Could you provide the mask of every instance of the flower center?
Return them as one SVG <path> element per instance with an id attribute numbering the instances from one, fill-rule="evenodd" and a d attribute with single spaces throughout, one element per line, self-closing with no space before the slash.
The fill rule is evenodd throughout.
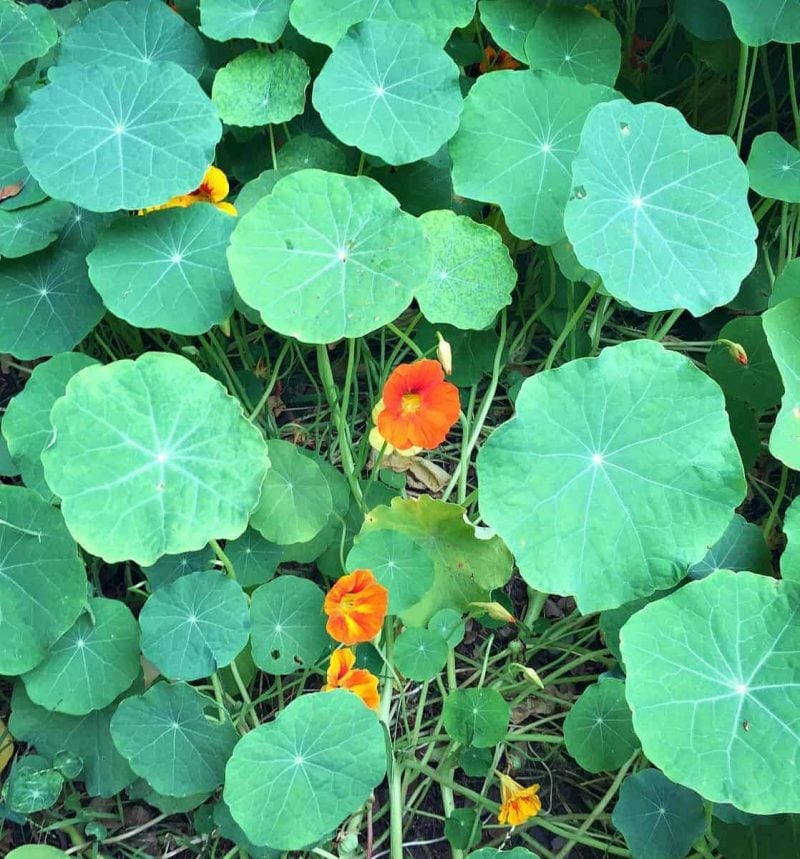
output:
<path id="1" fill-rule="evenodd" d="M 356 596 L 352 594 L 348 594 L 342 598 L 341 603 L 341 608 L 346 612 L 352 611 L 357 604 L 357 600 Z"/>
<path id="2" fill-rule="evenodd" d="M 412 393 L 407 393 L 402 396 L 401 405 L 401 410 L 404 415 L 417 413 L 421 405 L 421 398 L 418 394 Z"/>

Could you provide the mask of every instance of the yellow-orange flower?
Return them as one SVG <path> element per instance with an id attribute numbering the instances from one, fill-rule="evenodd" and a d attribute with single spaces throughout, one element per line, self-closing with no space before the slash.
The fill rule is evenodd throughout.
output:
<path id="1" fill-rule="evenodd" d="M 378 691 L 378 678 L 366 669 L 357 669 L 353 667 L 356 659 L 354 652 L 348 648 L 341 648 L 332 653 L 327 674 L 327 684 L 323 687 L 323 691 L 329 691 L 339 688 L 354 692 L 370 709 L 377 710 L 380 702 Z"/>
<path id="2" fill-rule="evenodd" d="M 458 389 L 452 383 L 445 381 L 442 366 L 436 360 L 425 359 L 409 364 L 401 364 L 391 373 L 384 387 L 382 397 L 384 408 L 377 416 L 377 427 L 381 436 L 394 447 L 403 451 L 412 447 L 434 449 L 444 441 L 450 428 L 458 419 L 460 408 Z"/>
<path id="3" fill-rule="evenodd" d="M 210 203 L 222 211 L 236 217 L 237 212 L 234 206 L 225 200 L 229 192 L 229 185 L 225 172 L 214 166 L 209 166 L 199 187 L 190 193 L 176 196 L 162 204 L 141 210 L 139 214 L 146 214 L 150 212 L 177 207 L 184 208 L 199 203 Z"/>
<path id="4" fill-rule="evenodd" d="M 375 424 L 369 434 L 369 440 L 370 444 L 375 450 L 379 452 L 383 451 L 384 456 L 389 457 L 393 452 L 405 457 L 411 457 L 421 452 L 422 448 L 418 446 L 414 446 L 404 449 L 399 449 L 390 444 L 381 434 L 377 425 L 378 415 L 386 408 L 381 398 L 372 410 L 372 421 Z"/>
<path id="5" fill-rule="evenodd" d="M 515 70 L 521 68 L 521 63 L 514 59 L 510 54 L 503 50 L 498 51 L 491 46 L 487 46 L 484 50 L 484 57 L 479 66 L 480 73 L 484 73 L 497 70 Z"/>
<path id="6" fill-rule="evenodd" d="M 535 784 L 526 788 L 507 775 L 499 773 L 501 794 L 501 808 L 498 817 L 500 824 L 506 824 L 513 827 L 520 825 L 538 814 L 541 808 L 541 801 L 538 794 L 541 785 Z"/>
<path id="7" fill-rule="evenodd" d="M 341 644 L 350 645 L 368 641 L 375 637 L 380 630 L 387 611 L 388 603 L 388 591 L 375 578 L 369 570 L 360 569 L 339 578 L 326 596 L 324 603 L 324 610 L 328 618 L 326 629 L 329 635 Z"/>

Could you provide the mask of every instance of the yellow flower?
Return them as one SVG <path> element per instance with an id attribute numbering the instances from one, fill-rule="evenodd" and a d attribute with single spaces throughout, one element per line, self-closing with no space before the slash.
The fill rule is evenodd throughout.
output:
<path id="1" fill-rule="evenodd" d="M 501 807 L 498 817 L 500 824 L 507 824 L 512 827 L 520 825 L 538 814 L 541 808 L 541 801 L 537 794 L 541 786 L 537 783 L 526 788 L 507 775 L 498 773 L 500 779 L 501 797 Z"/>
<path id="2" fill-rule="evenodd" d="M 178 207 L 184 208 L 199 203 L 211 203 L 217 208 L 229 215 L 236 216 L 237 212 L 234 206 L 225 200 L 229 192 L 229 184 L 226 176 L 223 171 L 213 165 L 208 168 L 200 185 L 197 189 L 188 194 L 176 196 L 162 204 L 138 211 L 140 215 L 155 211 Z"/>

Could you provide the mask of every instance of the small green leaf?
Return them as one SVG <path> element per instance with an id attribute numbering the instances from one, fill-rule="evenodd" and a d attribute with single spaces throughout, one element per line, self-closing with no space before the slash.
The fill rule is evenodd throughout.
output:
<path id="1" fill-rule="evenodd" d="M 376 715 L 350 692 L 335 690 L 330 692 L 301 695 L 286 707 L 275 721 L 257 728 L 239 740 L 226 771 L 224 797 L 234 819 L 251 842 L 280 850 L 300 850 L 334 830 L 343 819 L 360 808 L 384 776 L 386 767 L 386 748 L 383 728 Z"/>
<path id="2" fill-rule="evenodd" d="M 718 570 L 749 571 L 765 575 L 771 575 L 771 553 L 766 543 L 762 529 L 758 526 L 748 522 L 737 513 L 718 541 L 711 547 L 702 561 L 692 565 L 689 569 L 689 576 L 694 579 L 702 578 Z"/>
<path id="3" fill-rule="evenodd" d="M 28 695 L 34 703 L 47 709 L 71 715 L 82 715 L 108 706 L 123 692 L 129 688 L 140 672 L 139 647 L 139 629 L 135 619 L 125 604 L 117 600 L 95 598 L 88 601 L 86 610 L 60 639 L 52 645 L 46 659 L 22 677 Z"/>
<path id="4" fill-rule="evenodd" d="M 227 124 L 248 127 L 286 122 L 304 111 L 305 92 L 310 80 L 310 71 L 305 61 L 291 51 L 282 50 L 272 53 L 260 50 L 252 50 L 237 56 L 216 73 L 213 86 L 212 98 L 219 111 L 220 117 Z"/>
<path id="5" fill-rule="evenodd" d="M 612 822 L 623 835 L 632 855 L 638 859 L 683 859 L 689 852 L 692 846 L 703 834 L 707 827 L 703 799 L 693 791 L 672 782 L 657 769 L 645 769 L 627 777 L 620 788 L 619 797 L 612 815 Z"/>
<path id="6" fill-rule="evenodd" d="M 400 673 L 413 680 L 422 681 L 432 680 L 441 672 L 444 667 L 449 651 L 448 643 L 438 632 L 427 629 L 410 627 L 406 629 L 396 640 L 394 656 L 395 664 Z"/>
<path id="7" fill-rule="evenodd" d="M 281 546 L 267 541 L 252 529 L 248 529 L 241 537 L 226 544 L 225 552 L 235 570 L 237 582 L 245 588 L 263 584 L 272 579 L 283 556 L 283 550 Z"/>
<path id="8" fill-rule="evenodd" d="M 190 552 L 163 556 L 151 566 L 142 567 L 142 571 L 147 578 L 151 592 L 156 590 L 175 581 L 182 576 L 195 572 L 212 569 L 216 556 L 212 547 L 208 546 L 197 552 Z"/>
<path id="9" fill-rule="evenodd" d="M 120 703 L 111 721 L 111 731 L 115 746 L 128 761 L 133 771 L 148 782 L 157 792 L 176 797 L 187 797 L 193 794 L 213 791 L 223 782 L 225 765 L 238 738 L 231 721 L 217 722 L 205 714 L 215 715 L 219 712 L 214 701 L 185 683 L 168 684 L 160 681 L 142 695 L 127 698 Z"/>
<path id="10" fill-rule="evenodd" d="M 68 859 L 67 855 L 62 851 L 50 846 L 44 845 L 27 845 L 13 849 L 8 855 L 6 859 Z"/>
<path id="11" fill-rule="evenodd" d="M 793 298 L 774 307 L 764 313 L 762 319 L 767 339 L 782 378 L 785 389 L 780 411 L 776 419 L 770 438 L 770 453 L 792 469 L 800 470 L 800 298 Z"/>
<path id="12" fill-rule="evenodd" d="M 465 745 L 470 745 L 480 748 L 487 748 L 501 742 L 507 734 L 510 709 L 508 704 L 497 690 L 489 688 L 473 688 L 471 689 L 457 689 L 449 693 L 444 702 L 443 715 L 445 730 L 451 738 Z"/>
<path id="13" fill-rule="evenodd" d="M 750 177 L 750 184 L 754 191 L 764 197 L 792 203 L 800 203 L 800 151 L 775 132 L 767 132 L 757 136 L 753 142 L 747 164 Z"/>
<path id="14" fill-rule="evenodd" d="M 179 578 L 174 582 L 160 588 L 148 598 L 139 616 L 142 633 L 142 653 L 166 677 L 173 680 L 196 680 L 209 676 L 220 668 L 229 665 L 247 644 L 249 629 L 248 601 L 240 585 L 219 572 L 200 571 Z"/>
<path id="15" fill-rule="evenodd" d="M 53 200 L 47 200 L 39 204 L 10 211 L 0 210 L 0 257 L 13 258 L 21 257 L 46 247 L 55 241 L 71 214 L 72 208 L 69 204 Z"/>
<path id="16" fill-rule="evenodd" d="M 476 810 L 471 808 L 454 808 L 446 818 L 444 824 L 444 833 L 451 847 L 458 850 L 467 850 L 480 840 L 480 827 L 478 823 L 478 814 Z"/>
<path id="17" fill-rule="evenodd" d="M 343 173 L 347 172 L 347 155 L 343 149 L 331 141 L 321 137 L 313 137 L 307 134 L 301 134 L 292 137 L 282 145 L 277 154 L 277 165 L 280 171 L 289 171 L 303 169 L 318 169 L 330 172 Z"/>
<path id="18" fill-rule="evenodd" d="M 58 35 L 55 23 L 48 9 L 38 4 L 21 5 L 11 0 L 0 0 L 0 93 L 4 90 L 23 65 L 30 60 L 43 56 L 55 45 Z"/>
<path id="19" fill-rule="evenodd" d="M 200 29 L 208 37 L 217 41 L 225 42 L 231 39 L 252 39 L 258 42 L 273 43 L 280 39 L 288 22 L 291 0 L 200 0 Z"/>
<path id="20" fill-rule="evenodd" d="M 435 613 L 430 619 L 427 624 L 427 629 L 438 633 L 441 637 L 445 639 L 450 648 L 455 648 L 463 641 L 466 631 L 466 627 L 461 614 L 453 609 L 447 608 L 442 608 Z"/>
<path id="21" fill-rule="evenodd" d="M 567 750 L 583 769 L 593 773 L 616 770 L 622 766 L 640 746 L 633 729 L 631 713 L 625 699 L 625 682 L 620 680 L 609 678 L 589 686 L 572 705 L 564 722 L 564 739 Z"/>
<path id="22" fill-rule="evenodd" d="M 314 83 L 312 101 L 326 125 L 343 143 L 354 146 L 391 164 L 405 164 L 433 155 L 457 130 L 462 105 L 458 68 L 442 48 L 430 41 L 416 24 L 368 20 L 351 28 L 337 44 Z"/>
<path id="23" fill-rule="evenodd" d="M 250 617 L 253 660 L 260 669 L 271 674 L 286 675 L 314 664 L 329 644 L 323 611 L 324 595 L 320 588 L 311 581 L 292 575 L 283 575 L 254 590 L 251 598 Z"/>
<path id="24" fill-rule="evenodd" d="M 525 62 L 525 41 L 545 6 L 544 0 L 480 0 L 479 9 L 481 21 L 497 44 L 519 60 Z"/>
<path id="25" fill-rule="evenodd" d="M 16 760 L 4 786 L 2 796 L 5 804 L 10 810 L 26 815 L 49 808 L 55 804 L 63 788 L 63 778 L 57 770 L 51 768 L 48 761 L 37 755 L 27 755 Z"/>

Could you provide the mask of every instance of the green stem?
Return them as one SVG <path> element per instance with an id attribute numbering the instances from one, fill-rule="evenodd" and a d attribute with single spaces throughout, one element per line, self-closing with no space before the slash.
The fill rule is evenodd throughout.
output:
<path id="1" fill-rule="evenodd" d="M 764 538 L 769 546 L 770 544 L 772 532 L 778 517 L 779 509 L 784 499 L 789 475 L 789 471 L 786 465 L 782 465 L 781 475 L 777 492 L 775 499 L 771 506 L 770 512 L 763 527 Z"/>
<path id="2" fill-rule="evenodd" d="M 598 278 L 590 289 L 586 296 L 569 319 L 566 325 L 560 333 L 548 355 L 544 365 L 545 370 L 551 369 L 557 355 L 567 338 L 582 318 L 591 302 L 594 298 L 599 288 L 601 282 Z"/>
<path id="3" fill-rule="evenodd" d="M 657 329 L 651 339 L 657 341 L 661 341 L 666 336 L 683 313 L 685 309 L 679 308 L 670 313 L 666 320 L 661 327 Z"/>
<path id="4" fill-rule="evenodd" d="M 227 711 L 224 705 L 223 688 L 218 673 L 214 672 L 210 678 L 214 693 L 214 697 L 216 701 L 219 712 L 219 716 L 220 722 L 225 722 L 227 715 Z"/>
<path id="5" fill-rule="evenodd" d="M 757 63 L 759 49 L 755 48 L 751 63 L 743 105 L 740 118 L 736 140 L 737 151 L 741 151 L 742 142 L 745 128 L 747 115 L 754 81 Z"/>
<path id="6" fill-rule="evenodd" d="M 530 628 L 539 617 L 549 594 L 537 590 L 529 586 L 527 587 L 528 600 L 528 604 L 525 616 L 523 621 L 523 625 Z"/>
<path id="7" fill-rule="evenodd" d="M 795 143 L 800 143 L 800 111 L 798 108 L 798 103 L 793 62 L 793 45 L 789 44 L 786 46 L 787 54 L 787 70 L 789 78 L 789 90 L 791 106 L 795 129 L 796 139 Z"/>
<path id="8" fill-rule="evenodd" d="M 236 574 L 232 563 L 224 551 L 215 539 L 210 540 L 210 544 L 215 554 L 225 570 L 226 573 L 229 578 L 235 581 L 236 579 Z"/>
<path id="9" fill-rule="evenodd" d="M 253 728 L 258 728 L 260 723 L 248 691 L 238 670 L 235 659 L 230 664 L 230 668 L 231 674 L 242 698 L 243 704 L 241 716 L 245 719 L 249 719 Z"/>
<path id="10" fill-rule="evenodd" d="M 248 417 L 248 421 L 252 423 L 259 414 L 266 404 L 273 391 L 278 380 L 278 375 L 283 361 L 291 346 L 291 340 L 287 339 L 284 343 L 280 350 L 273 366 L 269 381 L 260 399 Z"/>
<path id="11" fill-rule="evenodd" d="M 737 84 L 731 116 L 726 132 L 727 135 L 733 137 L 739 122 L 744 102 L 747 74 L 747 70 L 749 59 L 749 47 L 741 42 L 740 47 L 737 80 Z"/>
<path id="12" fill-rule="evenodd" d="M 268 128 L 269 139 L 272 164 L 273 169 L 276 170 L 278 169 L 276 153 L 275 139 L 274 134 L 273 126 L 270 124 Z"/>

